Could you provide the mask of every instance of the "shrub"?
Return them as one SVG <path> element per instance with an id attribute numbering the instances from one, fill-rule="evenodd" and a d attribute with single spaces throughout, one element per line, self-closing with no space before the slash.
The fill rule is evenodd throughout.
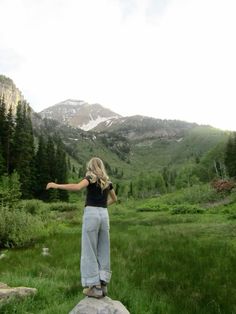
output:
<path id="1" fill-rule="evenodd" d="M 48 204 L 47 204 L 40 200 L 36 200 L 35 199 L 31 200 L 24 200 L 20 202 L 21 207 L 23 208 L 25 212 L 32 214 L 32 215 L 39 214 L 44 210 L 46 210 L 48 208 Z"/>
<path id="2" fill-rule="evenodd" d="M 173 205 L 178 204 L 187 203 L 191 204 L 212 202 L 213 201 L 219 200 L 222 196 L 215 191 L 209 184 L 206 184 L 202 185 L 197 185 L 177 191 L 177 192 L 165 195 L 160 197 L 160 201 L 164 203 Z"/>
<path id="3" fill-rule="evenodd" d="M 235 182 L 234 182 L 231 180 L 215 179 L 217 180 L 212 181 L 211 186 L 218 192 L 216 193 L 228 194 L 230 193 L 232 189 L 236 186 Z"/>
<path id="4" fill-rule="evenodd" d="M 201 214 L 205 212 L 206 210 L 195 205 L 185 204 L 181 204 L 183 205 L 178 205 L 173 207 L 171 210 L 171 214 Z"/>
<path id="5" fill-rule="evenodd" d="M 158 202 L 160 201 L 156 198 L 155 198 L 148 200 L 142 203 L 136 210 L 139 212 L 145 211 L 146 212 L 166 211 L 169 210 L 169 206 L 165 204 Z"/>
<path id="6" fill-rule="evenodd" d="M 74 211 L 79 209 L 81 207 L 78 204 L 74 203 L 59 202 L 56 202 L 48 204 L 49 208 L 49 210 L 54 211 L 61 211 L 59 212 L 68 211 Z"/>
<path id="7" fill-rule="evenodd" d="M 29 243 L 38 238 L 46 234 L 45 227 L 44 229 L 44 224 L 40 218 L 41 217 L 33 216 L 20 209 L 10 209 L 7 207 L 2 207 L 0 210 L 0 247 L 13 247 L 18 246 L 16 247 L 22 246 Z"/>
<path id="8" fill-rule="evenodd" d="M 39 216 L 42 221 L 46 222 L 50 220 L 50 211 L 49 206 L 48 204 L 43 202 L 43 201 L 32 199 L 34 200 L 23 200 L 19 203 L 19 207 L 27 213 L 28 213 L 34 216 L 36 215 Z"/>
<path id="9" fill-rule="evenodd" d="M 236 213 L 231 213 L 228 217 L 228 219 L 235 220 L 236 218 Z"/>

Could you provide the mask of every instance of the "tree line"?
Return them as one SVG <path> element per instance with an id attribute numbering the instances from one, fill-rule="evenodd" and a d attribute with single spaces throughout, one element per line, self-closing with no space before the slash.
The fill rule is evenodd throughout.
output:
<path id="1" fill-rule="evenodd" d="M 46 183 L 52 181 L 60 183 L 67 182 L 67 177 L 68 173 L 66 156 L 64 144 L 58 135 L 53 136 L 46 136 L 42 134 L 35 138 L 31 118 L 31 107 L 24 101 L 19 101 L 16 113 L 14 117 L 11 106 L 7 112 L 4 97 L 0 97 L 0 176 L 11 176 L 16 172 L 18 176 L 22 198 L 26 199 L 37 198 L 47 201 L 61 200 L 68 201 L 68 192 L 59 190 L 47 191 L 45 189 Z"/>

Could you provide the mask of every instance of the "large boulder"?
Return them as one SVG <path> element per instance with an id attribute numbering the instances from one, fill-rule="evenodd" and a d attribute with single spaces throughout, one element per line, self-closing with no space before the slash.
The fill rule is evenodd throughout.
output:
<path id="1" fill-rule="evenodd" d="M 124 306 L 121 302 L 113 300 L 108 297 L 106 297 L 99 299 L 88 297 L 86 297 L 76 305 L 69 314 L 130 314 L 130 313 Z"/>

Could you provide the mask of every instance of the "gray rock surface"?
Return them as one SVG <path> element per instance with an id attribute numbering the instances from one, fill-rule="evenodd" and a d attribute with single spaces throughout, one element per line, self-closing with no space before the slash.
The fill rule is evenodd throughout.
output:
<path id="1" fill-rule="evenodd" d="M 69 314 L 130 314 L 130 313 L 124 306 L 121 302 L 113 300 L 108 297 L 106 297 L 99 299 L 98 299 L 86 297 L 84 299 L 79 302 Z"/>
<path id="2" fill-rule="evenodd" d="M 10 287 L 4 283 L 1 283 L 0 281 L 0 301 L 2 301 L 9 298 L 13 296 L 25 297 L 29 295 L 35 294 L 37 291 L 38 290 L 34 288 L 22 287 Z"/>

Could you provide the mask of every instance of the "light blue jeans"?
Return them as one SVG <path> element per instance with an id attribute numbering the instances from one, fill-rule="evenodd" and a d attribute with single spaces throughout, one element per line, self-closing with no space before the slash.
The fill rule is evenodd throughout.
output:
<path id="1" fill-rule="evenodd" d="M 95 285 L 99 285 L 101 280 L 107 283 L 109 282 L 111 277 L 110 264 L 110 256 L 109 217 L 107 208 L 100 207 L 86 206 L 84 210 L 82 230 L 81 255 L 81 262 L 80 266 L 81 270 L 81 281 L 83 287 Z"/>

